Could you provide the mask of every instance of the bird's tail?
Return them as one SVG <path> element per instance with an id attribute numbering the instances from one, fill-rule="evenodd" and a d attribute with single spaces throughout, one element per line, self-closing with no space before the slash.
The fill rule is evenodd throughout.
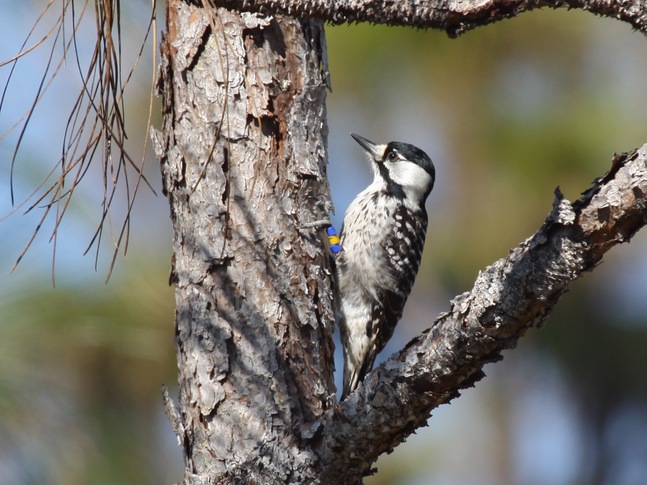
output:
<path id="1" fill-rule="evenodd" d="M 359 383 L 359 375 L 358 368 L 350 363 L 347 359 L 344 366 L 343 383 L 343 388 L 341 398 L 341 400 L 345 399 L 348 395 L 356 389 Z"/>
<path id="2" fill-rule="evenodd" d="M 344 364 L 343 387 L 341 398 L 343 400 L 358 387 L 359 384 L 372 369 L 376 354 L 370 351 L 362 357 L 360 362 L 356 362 L 345 355 Z"/>

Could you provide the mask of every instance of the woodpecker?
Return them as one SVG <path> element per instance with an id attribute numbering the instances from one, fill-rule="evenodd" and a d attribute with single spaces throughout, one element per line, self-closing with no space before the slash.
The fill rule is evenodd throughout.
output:
<path id="1" fill-rule="evenodd" d="M 338 253 L 336 263 L 341 306 L 340 331 L 344 354 L 343 399 L 354 390 L 372 367 L 377 354 L 381 351 L 392 336 L 416 277 L 421 259 L 428 221 L 425 202 L 434 185 L 436 168 L 426 153 L 412 145 L 400 142 L 376 144 L 358 135 L 350 134 L 367 153 L 374 175 L 373 182 L 353 200 L 346 211 L 340 237 L 343 250 Z"/>

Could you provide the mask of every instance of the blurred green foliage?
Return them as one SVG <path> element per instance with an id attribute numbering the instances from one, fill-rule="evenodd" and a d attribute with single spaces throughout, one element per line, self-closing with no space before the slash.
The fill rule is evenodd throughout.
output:
<path id="1" fill-rule="evenodd" d="M 161 383 L 175 383 L 176 377 L 173 341 L 173 292 L 166 282 L 166 273 L 160 260 L 144 263 L 140 259 L 107 286 L 100 281 L 51 288 L 47 281 L 13 289 L 4 284 L 0 312 L 0 445 L 0 483 L 68 484 L 151 483 L 168 482 L 170 476 L 180 476 L 178 451 L 164 445 L 171 436 L 170 426 L 161 415 Z"/>

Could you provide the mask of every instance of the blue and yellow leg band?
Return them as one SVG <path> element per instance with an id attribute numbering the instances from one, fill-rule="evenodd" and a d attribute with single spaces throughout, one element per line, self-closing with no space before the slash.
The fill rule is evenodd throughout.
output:
<path id="1" fill-rule="evenodd" d="M 335 255 L 342 251 L 343 249 L 340 243 L 340 239 L 334 226 L 330 225 L 326 230 L 326 233 L 328 238 L 330 249 L 333 255 Z"/>

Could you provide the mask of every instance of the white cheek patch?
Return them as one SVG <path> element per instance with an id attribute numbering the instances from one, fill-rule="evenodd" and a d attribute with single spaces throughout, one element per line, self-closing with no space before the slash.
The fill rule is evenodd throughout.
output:
<path id="1" fill-rule="evenodd" d="M 432 181 L 431 176 L 422 167 L 410 162 L 396 162 L 389 165 L 389 174 L 394 182 L 402 186 L 408 198 L 413 201 L 420 202 L 424 196 L 427 189 Z"/>

